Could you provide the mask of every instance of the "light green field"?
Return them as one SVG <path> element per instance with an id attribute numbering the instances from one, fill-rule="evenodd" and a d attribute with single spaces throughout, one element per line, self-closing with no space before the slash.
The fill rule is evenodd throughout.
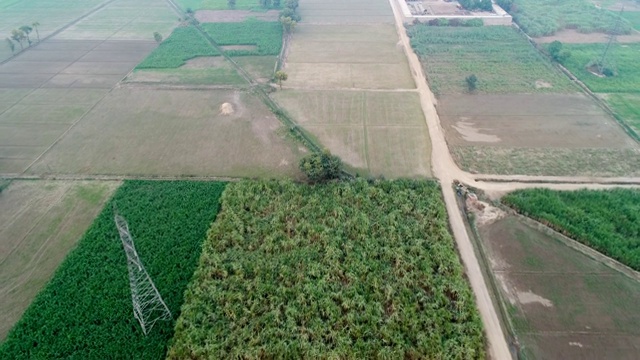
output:
<path id="1" fill-rule="evenodd" d="M 345 163 L 366 175 L 393 177 L 409 177 L 430 176 L 430 141 L 417 93 L 411 92 L 324 91 L 308 91 L 286 90 L 275 93 L 274 97 L 292 116 L 303 128 L 319 139 L 320 143 L 342 158 Z"/>
<path id="2" fill-rule="evenodd" d="M 300 5 L 299 12 L 305 23 L 310 24 L 372 24 L 393 23 L 393 14 L 388 0 L 351 0 L 347 1 L 341 0 L 301 0 Z"/>
<path id="3" fill-rule="evenodd" d="M 599 60 L 604 52 L 606 44 L 565 44 L 564 47 L 571 52 L 571 57 L 563 64 L 594 92 L 608 94 L 603 98 L 622 119 L 628 125 L 635 130 L 636 134 L 640 135 L 640 63 L 640 43 L 631 43 L 629 44 L 613 44 L 610 48 L 605 59 L 605 67 L 612 69 L 616 75 L 612 77 L 599 77 L 589 71 L 586 67 Z"/>
<path id="4" fill-rule="evenodd" d="M 640 11 L 627 11 L 622 14 L 622 17 L 626 19 L 634 28 L 636 30 L 640 31 Z"/>
<path id="5" fill-rule="evenodd" d="M 19 318 L 43 285 L 47 282 L 59 264 L 91 223 L 106 200 L 120 183 L 115 182 L 24 181 L 13 181 L 0 195 L 0 282 L 0 340 L 4 339 L 8 331 Z"/>
<path id="6" fill-rule="evenodd" d="M 589 0 L 514 0 L 513 3 L 517 7 L 517 11 L 512 11 L 515 21 L 531 36 L 535 37 L 554 34 L 557 31 L 567 28 L 577 29 L 580 32 L 586 33 L 595 32 L 606 32 L 613 28 L 615 23 L 619 17 L 615 12 L 602 8 L 597 8 L 594 2 Z M 620 31 L 626 33 L 631 32 L 631 25 L 626 21 L 621 24 Z"/>
<path id="7" fill-rule="evenodd" d="M 34 174 L 49 172 L 71 174 L 110 174 L 196 176 L 258 177 L 297 177 L 299 173 L 297 166 L 301 151 L 267 107 L 256 98 L 244 92 L 223 90 L 166 90 L 142 87 L 115 89 L 101 102 L 38 162 L 28 172 Z M 234 113 L 227 115 L 220 114 L 222 103 L 230 103 Z"/>
<path id="8" fill-rule="evenodd" d="M 576 92 L 577 88 L 573 86 L 567 78 L 557 70 L 520 34 L 513 27 L 491 26 L 476 28 L 448 27 L 436 27 L 423 24 L 409 27 L 412 46 L 421 59 L 433 91 L 438 94 L 449 94 L 464 93 L 468 91 L 465 78 L 474 73 L 478 79 L 476 92 L 496 94 L 524 93 Z"/>
<path id="9" fill-rule="evenodd" d="M 81 39 L 96 40 L 154 40 L 153 33 L 158 32 L 164 37 L 168 37 L 172 29 L 177 23 L 178 16 L 164 1 L 146 0 L 137 0 L 133 2 L 126 0 L 117 0 L 56 36 L 57 39 L 70 39 L 77 40 Z"/>
<path id="10" fill-rule="evenodd" d="M 606 98 L 607 102 L 617 114 L 623 118 L 626 123 L 634 129 L 636 133 L 640 135 L 640 94 L 624 94 L 619 93 L 615 94 L 608 94 Z"/>

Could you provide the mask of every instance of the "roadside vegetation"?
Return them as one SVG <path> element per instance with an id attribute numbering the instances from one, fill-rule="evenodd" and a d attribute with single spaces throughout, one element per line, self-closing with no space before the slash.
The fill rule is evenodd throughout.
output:
<path id="1" fill-rule="evenodd" d="M 279 9 L 286 0 L 178 0 L 176 1 L 183 9 L 204 10 L 226 10 L 228 9 L 243 10 L 264 11 L 270 9 Z"/>
<path id="2" fill-rule="evenodd" d="M 484 342 L 481 322 L 448 228 L 447 217 L 438 184 L 426 181 L 358 181 L 332 182 L 322 185 L 301 185 L 286 181 L 245 181 L 229 185 L 222 198 L 222 210 L 208 234 L 198 268 L 186 293 L 174 340 L 168 355 L 169 359 L 200 358 L 433 358 L 484 358 Z"/>
<path id="3" fill-rule="evenodd" d="M 430 85 L 437 94 L 465 93 L 468 89 L 465 78 L 472 74 L 476 76 L 476 88 L 478 93 L 520 93 L 543 92 L 566 92 L 573 91 L 574 87 L 565 76 L 551 66 L 547 60 L 516 30 L 510 27 L 492 26 L 474 28 L 464 27 L 439 27 L 420 24 L 409 27 L 408 31 L 413 48 L 421 58 L 429 78 Z M 535 86 L 541 82 L 552 85 L 543 87 Z"/>
<path id="4" fill-rule="evenodd" d="M 184 290 L 195 269 L 203 240 L 208 227 L 215 217 L 219 206 L 219 197 L 226 186 L 222 182 L 197 182 L 127 181 L 119 189 L 77 245 L 60 266 L 48 284 L 39 294 L 0 347 L 0 359 L 80 358 L 85 359 L 158 359 L 164 357 L 169 339 L 173 336 L 174 321 L 156 323 L 149 335 L 145 336 L 133 315 L 125 254 L 113 219 L 113 204 L 117 206 L 118 211 L 128 222 L 138 252 L 147 270 L 174 317 L 178 316 Z"/>
<path id="5" fill-rule="evenodd" d="M 221 54 L 208 43 L 207 39 L 193 26 L 177 27 L 170 36 L 165 40 L 148 56 L 135 68 L 138 69 L 177 68 L 185 64 L 187 60 L 202 56 L 216 56 Z"/>
<path id="6" fill-rule="evenodd" d="M 502 201 L 524 215 L 532 217 L 568 236 L 587 245 L 604 254 L 611 257 L 636 270 L 640 270 L 640 191 L 635 189 L 619 189 L 600 191 L 589 190 L 569 191 L 554 191 L 546 189 L 528 189 L 514 192 L 503 197 Z"/>
<path id="7" fill-rule="evenodd" d="M 613 30 L 616 23 L 620 17 L 616 13 L 603 8 L 596 7 L 593 1 L 587 0 L 498 0 L 497 2 L 502 8 L 510 13 L 521 28 L 531 36 L 536 37 L 551 35 L 563 29 L 575 29 L 580 32 L 585 33 L 600 32 L 607 33 Z M 618 29 L 618 34 L 627 34 L 631 32 L 632 28 L 629 21 L 623 19 Z"/>

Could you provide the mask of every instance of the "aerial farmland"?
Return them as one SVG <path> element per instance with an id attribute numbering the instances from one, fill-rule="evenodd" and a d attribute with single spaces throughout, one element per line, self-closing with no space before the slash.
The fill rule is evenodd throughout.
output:
<path id="1" fill-rule="evenodd" d="M 554 0 L 121 0 L 0 0 L 0 271 L 0 359 L 63 358 L 102 359 L 338 358 L 497 359 L 635 358 L 640 347 L 640 324 L 635 304 L 640 303 L 639 243 L 640 133 L 640 4 L 635 0 L 570 0 L 559 4 Z"/>

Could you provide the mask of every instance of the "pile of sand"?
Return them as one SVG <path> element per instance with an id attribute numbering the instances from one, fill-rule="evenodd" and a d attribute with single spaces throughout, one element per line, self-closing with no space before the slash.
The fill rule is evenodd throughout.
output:
<path id="1" fill-rule="evenodd" d="M 220 111 L 221 115 L 230 115 L 234 113 L 234 109 L 232 105 L 232 104 L 225 102 L 220 107 Z"/>

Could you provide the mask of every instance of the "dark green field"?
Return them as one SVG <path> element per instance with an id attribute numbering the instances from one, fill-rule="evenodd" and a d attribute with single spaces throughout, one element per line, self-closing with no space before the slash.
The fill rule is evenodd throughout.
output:
<path id="1" fill-rule="evenodd" d="M 184 290 L 193 273 L 207 229 L 215 217 L 219 206 L 219 198 L 226 185 L 222 182 L 191 182 L 127 181 L 119 189 L 77 245 L 60 266 L 49 283 L 39 294 L 0 347 L 0 359 L 43 359 L 64 358 L 87 359 L 159 359 L 164 357 L 168 341 L 173 337 L 174 321 L 157 322 L 146 337 L 133 315 L 125 254 L 114 223 L 112 206 L 116 205 L 119 213 L 127 219 L 139 256 L 173 315 L 174 319 L 178 317 Z"/>
<path id="2" fill-rule="evenodd" d="M 484 358 L 484 341 L 481 321 L 455 249 L 439 187 L 435 182 L 417 181 L 378 181 L 371 183 L 359 181 L 312 186 L 276 181 L 242 182 L 229 185 L 222 198 L 222 210 L 209 233 L 198 268 L 188 290 L 169 355 L 170 359 L 201 358 L 329 358 L 352 359 L 397 358 L 413 359 L 422 358 Z"/>

